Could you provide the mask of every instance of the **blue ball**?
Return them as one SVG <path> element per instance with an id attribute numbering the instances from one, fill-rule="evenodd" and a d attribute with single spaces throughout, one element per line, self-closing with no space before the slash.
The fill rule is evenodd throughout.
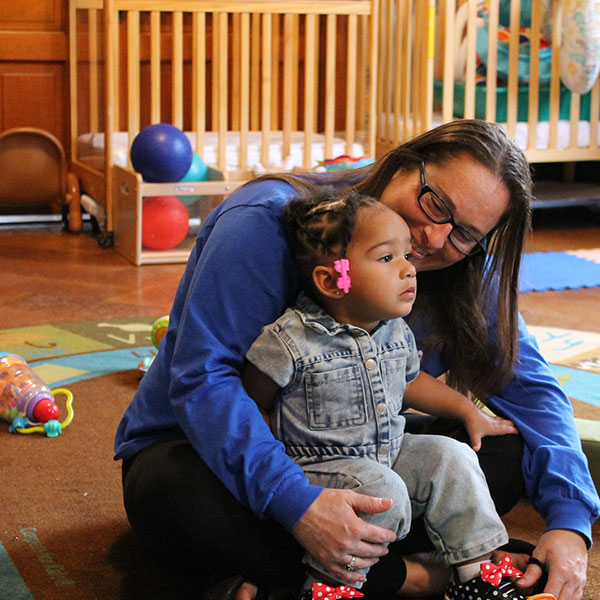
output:
<path id="1" fill-rule="evenodd" d="M 157 183 L 170 182 L 178 182 L 186 175 L 192 162 L 193 151 L 190 142 L 181 130 L 169 124 L 160 123 L 148 126 L 141 130 L 135 138 L 132 144 L 130 153 L 132 165 L 137 172 L 141 173 L 144 181 Z"/>

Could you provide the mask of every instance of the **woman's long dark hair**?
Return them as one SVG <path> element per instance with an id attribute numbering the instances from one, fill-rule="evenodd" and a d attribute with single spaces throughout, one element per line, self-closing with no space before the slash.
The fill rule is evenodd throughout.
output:
<path id="1" fill-rule="evenodd" d="M 509 205 L 496 228 L 488 246 L 488 253 L 468 256 L 447 268 L 418 273 L 419 292 L 410 322 L 424 319 L 432 324 L 423 350 L 434 349 L 439 352 L 443 363 L 448 369 L 448 383 L 463 392 L 470 391 L 484 401 L 507 384 L 513 372 L 518 355 L 518 284 L 521 258 L 530 222 L 531 175 L 529 166 L 523 152 L 507 136 L 500 126 L 480 120 L 456 120 L 430 130 L 410 140 L 369 166 L 350 171 L 328 174 L 325 179 L 328 184 L 351 186 L 362 194 L 379 198 L 396 172 L 418 168 L 421 161 L 442 166 L 449 159 L 462 155 L 468 155 L 494 174 L 509 190 Z M 305 194 L 324 181 L 324 176 L 280 174 L 265 177 L 284 179 Z M 489 318 L 496 306 L 496 319 Z"/>

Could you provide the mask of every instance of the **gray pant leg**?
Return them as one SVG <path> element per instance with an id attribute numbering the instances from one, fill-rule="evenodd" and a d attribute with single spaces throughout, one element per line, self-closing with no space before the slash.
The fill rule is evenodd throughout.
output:
<path id="1" fill-rule="evenodd" d="M 398 539 L 404 538 L 409 531 L 412 518 L 411 511 L 411 504 L 406 487 L 400 476 L 388 467 L 366 458 L 348 457 L 328 460 L 308 465 L 302 465 L 307 477 L 312 484 L 328 488 L 345 489 L 350 489 L 358 493 L 374 497 L 392 498 L 393 502 L 392 507 L 387 511 L 375 514 L 367 513 L 359 513 L 360 517 L 365 521 L 397 532 Z M 325 572 L 323 567 L 310 555 L 306 554 L 304 562 L 319 572 Z M 360 571 L 366 574 L 368 569 Z M 355 586 L 360 587 L 361 583 Z"/>
<path id="2" fill-rule="evenodd" d="M 497 548 L 508 541 L 506 530 L 496 511 L 484 476 L 479 466 L 475 452 L 465 444 L 444 436 L 405 434 L 399 455 L 393 467 L 405 483 L 411 500 L 413 518 L 423 515 L 426 529 L 434 545 L 447 564 L 455 564 L 481 556 Z"/>

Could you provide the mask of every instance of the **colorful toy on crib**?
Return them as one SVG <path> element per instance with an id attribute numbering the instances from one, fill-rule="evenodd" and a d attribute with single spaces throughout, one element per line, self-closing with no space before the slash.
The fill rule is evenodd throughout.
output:
<path id="1" fill-rule="evenodd" d="M 49 437 L 57 437 L 71 422 L 73 417 L 72 402 L 73 397 L 70 391 L 62 388 L 51 390 L 32 369 L 23 358 L 16 355 L 2 355 L 0 359 L 0 416 L 11 424 L 9 429 L 10 433 L 30 433 L 39 432 L 44 433 Z M 60 410 L 52 398 L 58 394 L 64 394 L 67 398 L 66 404 L 68 416 L 61 424 L 58 420 Z"/>
<path id="2" fill-rule="evenodd" d="M 332 172 L 352 169 L 362 167 L 374 163 L 374 159 L 367 157 L 360 157 L 354 158 L 347 155 L 340 155 L 338 157 L 321 161 L 319 163 L 313 170 L 317 172 Z"/>

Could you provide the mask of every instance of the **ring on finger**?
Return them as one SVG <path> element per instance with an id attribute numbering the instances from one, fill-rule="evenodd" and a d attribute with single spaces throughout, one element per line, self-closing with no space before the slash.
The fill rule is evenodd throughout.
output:
<path id="1" fill-rule="evenodd" d="M 352 556 L 350 561 L 345 565 L 345 569 L 348 571 L 354 571 L 356 568 L 355 564 L 356 562 L 356 556 Z"/>

